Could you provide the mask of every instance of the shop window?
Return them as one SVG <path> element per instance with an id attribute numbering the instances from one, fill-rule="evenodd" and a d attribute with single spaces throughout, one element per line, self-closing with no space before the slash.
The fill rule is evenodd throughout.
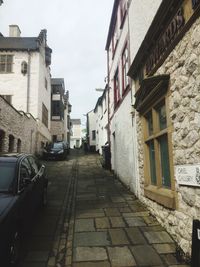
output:
<path id="1" fill-rule="evenodd" d="M 9 55 L 5 54 L 4 55 L 0 55 L 0 73 L 10 73 L 12 72 L 13 60 L 13 55 Z"/>
<path id="2" fill-rule="evenodd" d="M 9 135 L 9 143 L 8 152 L 14 152 L 14 136 L 13 135 Z"/>
<path id="3" fill-rule="evenodd" d="M 117 70 L 114 77 L 114 101 L 115 107 L 116 107 L 120 100 L 120 86 L 119 81 L 118 68 Z"/>
<path id="4" fill-rule="evenodd" d="M 5 132 L 2 130 L 0 130 L 0 152 L 3 152 L 4 151 L 5 139 Z"/>
<path id="5" fill-rule="evenodd" d="M 122 54 L 122 95 L 128 87 L 129 85 L 129 80 L 127 75 L 129 67 L 128 58 L 128 48 L 127 44 L 126 44 Z"/>

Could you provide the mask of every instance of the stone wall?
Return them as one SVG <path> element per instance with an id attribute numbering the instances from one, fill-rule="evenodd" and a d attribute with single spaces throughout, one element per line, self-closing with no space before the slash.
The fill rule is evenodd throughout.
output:
<path id="1" fill-rule="evenodd" d="M 14 147 L 12 152 L 17 152 L 17 143 L 19 139 L 21 141 L 21 145 L 20 152 L 31 153 L 35 153 L 36 151 L 36 141 L 37 127 L 37 123 L 35 119 L 29 114 L 26 114 L 22 112 L 19 112 L 15 109 L 6 101 L 0 96 L 0 130 L 4 132 L 5 135 L 3 139 L 3 143 L 2 152 L 8 152 L 9 142 L 9 135 L 12 135 L 14 138 Z"/>
<path id="2" fill-rule="evenodd" d="M 170 93 L 169 102 L 170 116 L 174 129 L 172 137 L 173 158 L 174 166 L 178 165 L 193 164 L 200 164 L 200 77 L 200 19 L 198 19 L 171 53 L 159 69 L 155 75 L 162 74 L 170 74 Z M 177 197 L 177 210 L 170 210 L 144 197 L 144 174 L 143 170 L 144 166 L 144 158 L 141 123 L 139 115 L 137 113 L 138 137 L 138 155 L 140 178 L 140 199 L 148 206 L 151 211 L 174 238 L 185 253 L 191 255 L 191 248 L 192 226 L 193 219 L 200 219 L 200 188 L 191 187 L 178 185 L 176 181 L 175 182 Z"/>

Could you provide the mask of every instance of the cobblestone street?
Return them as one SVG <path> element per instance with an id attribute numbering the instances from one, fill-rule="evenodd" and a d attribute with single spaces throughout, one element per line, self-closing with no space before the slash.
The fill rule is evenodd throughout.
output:
<path id="1" fill-rule="evenodd" d="M 67 161 L 61 162 L 48 162 L 47 165 L 50 182 L 49 191 L 49 202 L 47 207 L 37 220 L 30 238 L 25 243 L 25 254 L 23 263 L 20 267 L 96 267 L 114 267 L 143 266 L 149 267 L 154 266 L 187 267 L 182 263 L 178 262 L 175 256 L 176 248 L 172 239 L 169 235 L 149 213 L 147 209 L 118 181 L 117 181 L 109 171 L 102 169 L 99 160 L 99 156 L 90 154 L 86 155 L 77 152 L 78 156 Z"/>

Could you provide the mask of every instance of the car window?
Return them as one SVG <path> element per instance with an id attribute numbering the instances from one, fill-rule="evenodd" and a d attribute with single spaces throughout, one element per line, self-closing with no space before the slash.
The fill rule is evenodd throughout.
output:
<path id="1" fill-rule="evenodd" d="M 30 164 L 27 158 L 24 158 L 21 163 L 22 166 L 26 167 L 26 168 L 28 172 L 30 177 L 32 178 L 33 176 L 32 169 Z"/>
<path id="2" fill-rule="evenodd" d="M 61 143 L 54 143 L 53 146 L 54 149 L 63 149 L 63 144 Z"/>
<path id="3" fill-rule="evenodd" d="M 23 188 L 24 190 L 25 180 L 26 179 L 30 179 L 31 181 L 31 171 L 30 166 L 27 160 L 28 159 L 24 159 L 21 164 L 20 166 L 20 170 L 19 185 L 19 190 L 20 192 Z"/>
<path id="4" fill-rule="evenodd" d="M 8 192 L 12 190 L 13 189 L 15 174 L 15 165 L 14 163 L 0 162 L 0 192 Z"/>
<path id="5" fill-rule="evenodd" d="M 32 157 L 29 157 L 28 159 L 32 168 L 33 174 L 34 176 L 37 175 L 38 171 L 39 171 L 39 167 L 37 163 L 36 164 L 36 160 Z"/>

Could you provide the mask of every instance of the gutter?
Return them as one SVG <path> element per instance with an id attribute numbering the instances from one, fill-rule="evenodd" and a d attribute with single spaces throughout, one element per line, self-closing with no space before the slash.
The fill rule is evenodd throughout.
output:
<path id="1" fill-rule="evenodd" d="M 30 113 L 30 71 L 31 57 L 30 50 L 28 50 L 28 61 L 27 76 L 27 108 L 26 112 L 29 113 Z"/>

